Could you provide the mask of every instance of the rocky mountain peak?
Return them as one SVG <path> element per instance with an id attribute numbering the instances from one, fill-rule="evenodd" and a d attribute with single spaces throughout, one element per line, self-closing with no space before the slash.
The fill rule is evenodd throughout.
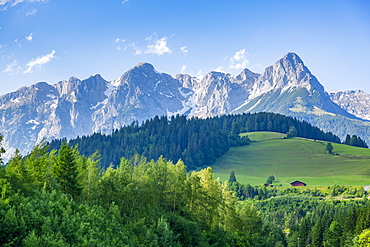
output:
<path id="1" fill-rule="evenodd" d="M 285 55 L 284 57 L 279 60 L 273 65 L 265 69 L 264 73 L 257 79 L 255 84 L 253 85 L 253 89 L 251 94 L 250 99 L 255 98 L 265 93 L 280 90 L 282 92 L 293 89 L 303 88 L 312 93 L 316 90 L 324 93 L 324 89 L 317 79 L 304 64 L 297 54 L 290 52 Z"/>
<path id="2" fill-rule="evenodd" d="M 236 76 L 236 79 L 240 82 L 246 81 L 249 80 L 253 81 L 259 77 L 260 75 L 260 74 L 252 72 L 252 71 L 247 68 L 245 68 L 240 74 Z"/>
<path id="3" fill-rule="evenodd" d="M 293 64 L 303 64 L 303 63 L 302 59 L 295 53 L 293 52 L 289 52 L 280 60 L 284 60 L 288 61 Z"/>
<path id="4" fill-rule="evenodd" d="M 196 84 L 198 83 L 198 79 L 197 78 L 192 76 L 188 74 L 177 74 L 175 77 L 176 79 L 180 81 L 180 82 L 184 88 L 193 89 L 194 84 Z"/>
<path id="5" fill-rule="evenodd" d="M 153 65 L 149 63 L 145 62 L 141 63 L 140 63 L 133 67 L 135 68 L 132 69 L 139 69 L 145 71 L 155 70 Z"/>

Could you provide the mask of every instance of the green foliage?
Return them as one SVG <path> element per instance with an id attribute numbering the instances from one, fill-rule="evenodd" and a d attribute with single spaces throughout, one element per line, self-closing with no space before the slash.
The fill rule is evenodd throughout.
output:
<path id="1" fill-rule="evenodd" d="M 87 157 L 98 151 L 101 155 L 101 160 L 100 164 L 102 168 L 107 168 L 112 164 L 116 167 L 119 163 L 121 157 L 131 157 L 136 153 L 151 159 L 157 159 L 162 155 L 170 160 L 176 161 L 181 159 L 186 163 L 188 170 L 194 170 L 212 165 L 223 155 L 229 150 L 230 146 L 242 146 L 250 144 L 250 140 L 247 136 L 238 134 L 245 131 L 272 131 L 282 133 L 288 132 L 288 126 L 292 126 L 296 129 L 294 136 L 309 138 L 318 140 L 329 141 L 335 143 L 340 143 L 340 139 L 330 132 L 326 133 L 317 128 L 312 126 L 305 121 L 301 122 L 296 119 L 277 114 L 269 113 L 258 113 L 256 114 L 227 115 L 204 119 L 200 119 L 194 118 L 188 119 L 184 116 L 174 116 L 170 118 L 163 116 L 147 120 L 140 125 L 136 122 L 113 131 L 110 135 L 96 133 L 90 136 L 79 137 L 68 142 L 70 146 L 78 145 L 79 152 Z M 50 143 L 51 150 L 59 149 L 62 144 L 65 140 L 55 140 Z"/>
<path id="2" fill-rule="evenodd" d="M 330 155 L 331 154 L 332 154 L 333 149 L 333 145 L 331 143 L 327 143 L 326 145 L 326 149 Z"/>
<path id="3" fill-rule="evenodd" d="M 232 170 L 230 174 L 229 180 L 228 181 L 230 184 L 236 182 L 237 182 L 235 174 L 236 173 Z"/>
<path id="4" fill-rule="evenodd" d="M 326 155 L 327 151 L 323 142 L 300 138 L 284 139 L 277 137 L 273 140 L 267 135 L 264 140 L 253 142 L 247 147 L 231 147 L 227 153 L 217 160 L 212 167 L 216 177 L 220 177 L 222 181 L 228 180 L 232 169 L 238 175 L 237 180 L 242 183 L 249 183 L 253 185 L 261 185 L 265 182 L 267 177 L 272 174 L 278 178 L 276 184 L 286 185 L 290 186 L 290 182 L 297 180 L 302 180 L 310 186 L 331 185 L 337 184 L 356 185 L 368 185 L 370 178 L 370 174 L 366 172 L 368 169 L 370 161 L 370 150 L 336 143 L 332 143 L 335 153 L 340 153 L 340 155 Z"/>
<path id="5" fill-rule="evenodd" d="M 298 237 L 305 246 L 352 246 L 348 243 L 364 244 L 368 239 L 365 230 L 370 228 L 370 204 L 367 199 L 353 201 L 323 200 L 330 192 L 332 197 L 348 195 L 361 196 L 366 195 L 360 189 L 337 186 L 327 188 L 327 194 L 316 189 L 281 188 L 260 186 L 242 185 L 230 176 L 231 183 L 226 182 L 222 183 L 214 175 L 213 171 L 210 167 L 187 174 L 185 163 L 181 159 L 174 163 L 162 157 L 149 160 L 144 156 L 136 154 L 130 159 L 121 158 L 118 163 L 100 171 L 100 162 L 106 154 L 99 155 L 95 152 L 88 157 L 81 155 L 76 147 L 63 143 L 58 150 L 48 152 L 48 146 L 43 142 L 34 148 L 30 154 L 23 158 L 17 150 L 5 169 L 0 170 L 0 246 L 7 246 L 254 246 L 296 246 Z M 275 121 L 273 117 L 264 120 L 267 115 L 243 115 L 237 120 L 229 117 L 207 124 L 213 128 L 221 123 L 220 137 L 227 139 L 234 122 L 246 127 L 244 119 L 262 118 L 264 121 L 255 122 L 259 128 L 275 128 Z M 184 158 L 202 160 L 214 157 L 203 151 Z M 166 125 L 153 125 L 151 130 L 161 133 L 166 129 Z M 207 144 L 206 138 L 195 142 L 199 149 Z M 201 129 L 200 120 L 194 120 L 193 124 Z M 293 125 L 285 123 L 276 125 L 280 127 Z M 139 129 L 139 125 L 135 124 L 129 128 Z M 234 134 L 238 133 L 238 127 L 234 127 Z M 274 176 L 269 176 L 270 181 L 276 180 Z M 283 142 L 299 141 L 297 138 Z M 189 152 L 195 146 L 189 145 Z M 172 145 L 172 149 L 176 150 L 176 145 Z M 177 121 L 173 118 L 171 124 Z"/>
<path id="6" fill-rule="evenodd" d="M 297 136 L 297 129 L 293 126 L 292 125 L 289 129 L 289 130 L 286 135 L 287 138 L 292 138 Z"/>
<path id="7" fill-rule="evenodd" d="M 69 194 L 75 197 L 79 195 L 81 190 L 78 183 L 77 179 L 78 175 L 77 165 L 78 151 L 70 147 L 67 143 L 63 143 L 56 157 L 55 164 L 53 167 L 53 171 L 61 187 L 62 192 Z"/>
<path id="8" fill-rule="evenodd" d="M 348 135 L 347 134 L 344 145 L 345 144 L 352 146 L 367 148 L 368 148 L 368 146 L 365 141 L 362 140 L 361 137 L 356 137 L 358 136 L 354 135 L 351 137 Z"/>
<path id="9" fill-rule="evenodd" d="M 356 243 L 356 247 L 368 247 L 370 244 L 370 229 L 365 229 L 358 237 Z"/>
<path id="10" fill-rule="evenodd" d="M 266 184 L 272 184 L 275 179 L 276 178 L 272 175 L 268 177 L 266 181 Z"/>
<path id="11" fill-rule="evenodd" d="M 239 207 L 233 192 L 229 190 L 228 184 L 215 180 L 211 167 L 187 175 L 184 163 L 180 160 L 175 164 L 163 158 L 149 161 L 144 156 L 134 155 L 130 160 L 122 158 L 119 165 L 115 167 L 111 166 L 101 172 L 99 168 L 100 156 L 96 153 L 87 158 L 66 143 L 62 144 L 60 150 L 48 153 L 46 144 L 42 142 L 28 156 L 22 157 L 17 151 L 0 177 L 1 202 L 0 207 L 0 246 L 7 246 L 215 246 L 234 246 L 239 243 L 246 243 L 250 246 L 257 246 L 264 242 L 265 237 L 262 231 L 263 223 L 256 209 L 252 205 Z M 239 229 L 240 224 L 249 224 Z"/>

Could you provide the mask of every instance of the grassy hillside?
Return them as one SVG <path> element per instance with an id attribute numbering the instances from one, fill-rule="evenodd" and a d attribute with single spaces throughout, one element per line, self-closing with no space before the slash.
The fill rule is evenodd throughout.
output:
<path id="1" fill-rule="evenodd" d="M 213 167 L 215 177 L 220 177 L 222 181 L 227 180 L 231 171 L 234 170 L 238 181 L 242 183 L 249 183 L 253 185 L 263 184 L 269 175 L 274 175 L 276 179 L 275 184 L 281 184 L 286 187 L 291 181 L 300 180 L 312 186 L 319 186 L 339 184 L 342 185 L 370 185 L 370 149 L 358 148 L 340 144 L 333 144 L 334 148 L 333 152 L 339 153 L 342 155 L 333 155 L 327 154 L 325 147 L 325 143 L 301 138 L 287 139 L 282 139 L 282 134 L 267 132 L 255 132 L 253 133 L 246 133 L 253 142 L 248 146 L 236 147 L 230 148 L 229 152 L 217 160 Z"/>

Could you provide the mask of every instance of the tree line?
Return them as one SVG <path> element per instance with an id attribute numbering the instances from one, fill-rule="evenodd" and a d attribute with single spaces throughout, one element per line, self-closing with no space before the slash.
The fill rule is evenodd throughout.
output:
<path id="1" fill-rule="evenodd" d="M 352 146 L 360 147 L 364 148 L 368 148 L 368 146 L 365 141 L 360 138 L 362 137 L 357 137 L 357 135 L 352 135 L 352 137 L 348 134 L 347 134 L 345 139 L 343 143 L 344 144 Z"/>
<path id="2" fill-rule="evenodd" d="M 292 128 L 295 136 L 337 143 L 340 143 L 340 139 L 330 132 L 324 132 L 304 121 L 298 121 L 297 119 L 273 113 L 252 113 L 237 115 L 225 115 L 205 119 L 193 118 L 188 118 L 179 115 L 169 118 L 165 116 L 159 117 L 157 116 L 152 119 L 147 120 L 140 124 L 136 121 L 129 125 L 113 131 L 110 135 L 100 133 L 96 133 L 89 136 L 78 137 L 67 142 L 71 145 L 77 145 L 79 152 L 87 157 L 98 151 L 101 155 L 101 163 L 102 167 L 109 167 L 111 164 L 118 165 L 121 157 L 130 157 L 137 153 L 150 159 L 157 159 L 162 155 L 170 160 L 175 161 L 182 159 L 190 170 L 211 166 L 215 161 L 229 150 L 230 146 L 248 145 L 250 141 L 248 137 L 240 137 L 239 133 L 243 132 L 264 131 L 269 131 L 292 134 Z M 53 140 L 50 144 L 51 150 L 59 148 L 65 139 Z"/>

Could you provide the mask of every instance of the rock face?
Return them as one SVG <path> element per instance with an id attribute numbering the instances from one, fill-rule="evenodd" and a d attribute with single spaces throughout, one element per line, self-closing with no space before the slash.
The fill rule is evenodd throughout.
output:
<path id="1" fill-rule="evenodd" d="M 45 138 L 49 139 L 58 138 L 71 138 L 91 134 L 98 131 L 109 133 L 114 129 L 129 124 L 134 120 L 141 121 L 159 115 L 190 114 L 194 106 L 191 101 L 193 93 L 190 89 L 181 86 L 180 81 L 166 74 L 157 72 L 152 65 L 145 63 L 136 66 L 112 82 L 105 81 L 99 74 L 82 81 L 72 76 L 68 81 L 62 81 L 52 85 L 42 82 L 28 87 L 24 87 L 14 92 L 0 97 L 0 130 L 4 137 L 4 145 L 8 152 L 8 156 L 17 149 L 29 151 L 35 144 Z"/>
<path id="2" fill-rule="evenodd" d="M 331 92 L 329 93 L 331 100 L 337 104 L 348 112 L 358 117 L 363 119 L 370 120 L 370 94 L 367 93 L 361 90 L 350 90 L 348 91 L 337 91 Z"/>
<path id="3" fill-rule="evenodd" d="M 156 71 L 152 65 L 147 63 L 141 63 L 131 69 L 115 80 L 108 82 L 99 75 L 92 76 L 87 79 L 82 80 L 72 77 L 67 81 L 61 81 L 53 85 L 42 82 L 26 87 L 21 88 L 15 92 L 0 96 L 0 131 L 4 136 L 5 147 L 8 151 L 8 158 L 17 148 L 24 152 L 30 151 L 33 146 L 44 138 L 48 139 L 57 138 L 72 138 L 77 136 L 87 135 L 97 132 L 109 133 L 113 130 L 137 120 L 139 123 L 156 115 L 166 115 L 183 114 L 188 116 L 207 117 L 224 114 L 235 113 L 268 111 L 297 117 L 318 125 L 327 131 L 331 131 L 331 126 L 325 126 L 329 121 L 319 121 L 324 116 L 334 118 L 338 116 L 347 119 L 353 119 L 362 124 L 358 118 L 369 119 L 369 95 L 361 91 L 338 92 L 329 94 L 325 92 L 323 87 L 295 53 L 288 53 L 284 57 L 268 68 L 260 75 L 245 68 L 238 76 L 217 72 L 210 72 L 201 80 L 186 74 L 180 74 L 173 77 L 167 74 Z M 348 128 L 339 130 L 344 133 Z"/>
<path id="4" fill-rule="evenodd" d="M 325 92 L 324 88 L 304 64 L 302 60 L 294 53 L 288 53 L 273 65 L 265 69 L 264 73 L 259 76 L 255 82 L 247 102 L 234 111 L 234 113 L 251 112 L 260 112 L 262 111 L 279 113 L 287 115 L 296 115 L 296 113 L 301 113 L 317 115 L 329 114 L 337 114 L 352 118 L 357 118 L 350 114 L 331 101 L 329 95 Z"/>

